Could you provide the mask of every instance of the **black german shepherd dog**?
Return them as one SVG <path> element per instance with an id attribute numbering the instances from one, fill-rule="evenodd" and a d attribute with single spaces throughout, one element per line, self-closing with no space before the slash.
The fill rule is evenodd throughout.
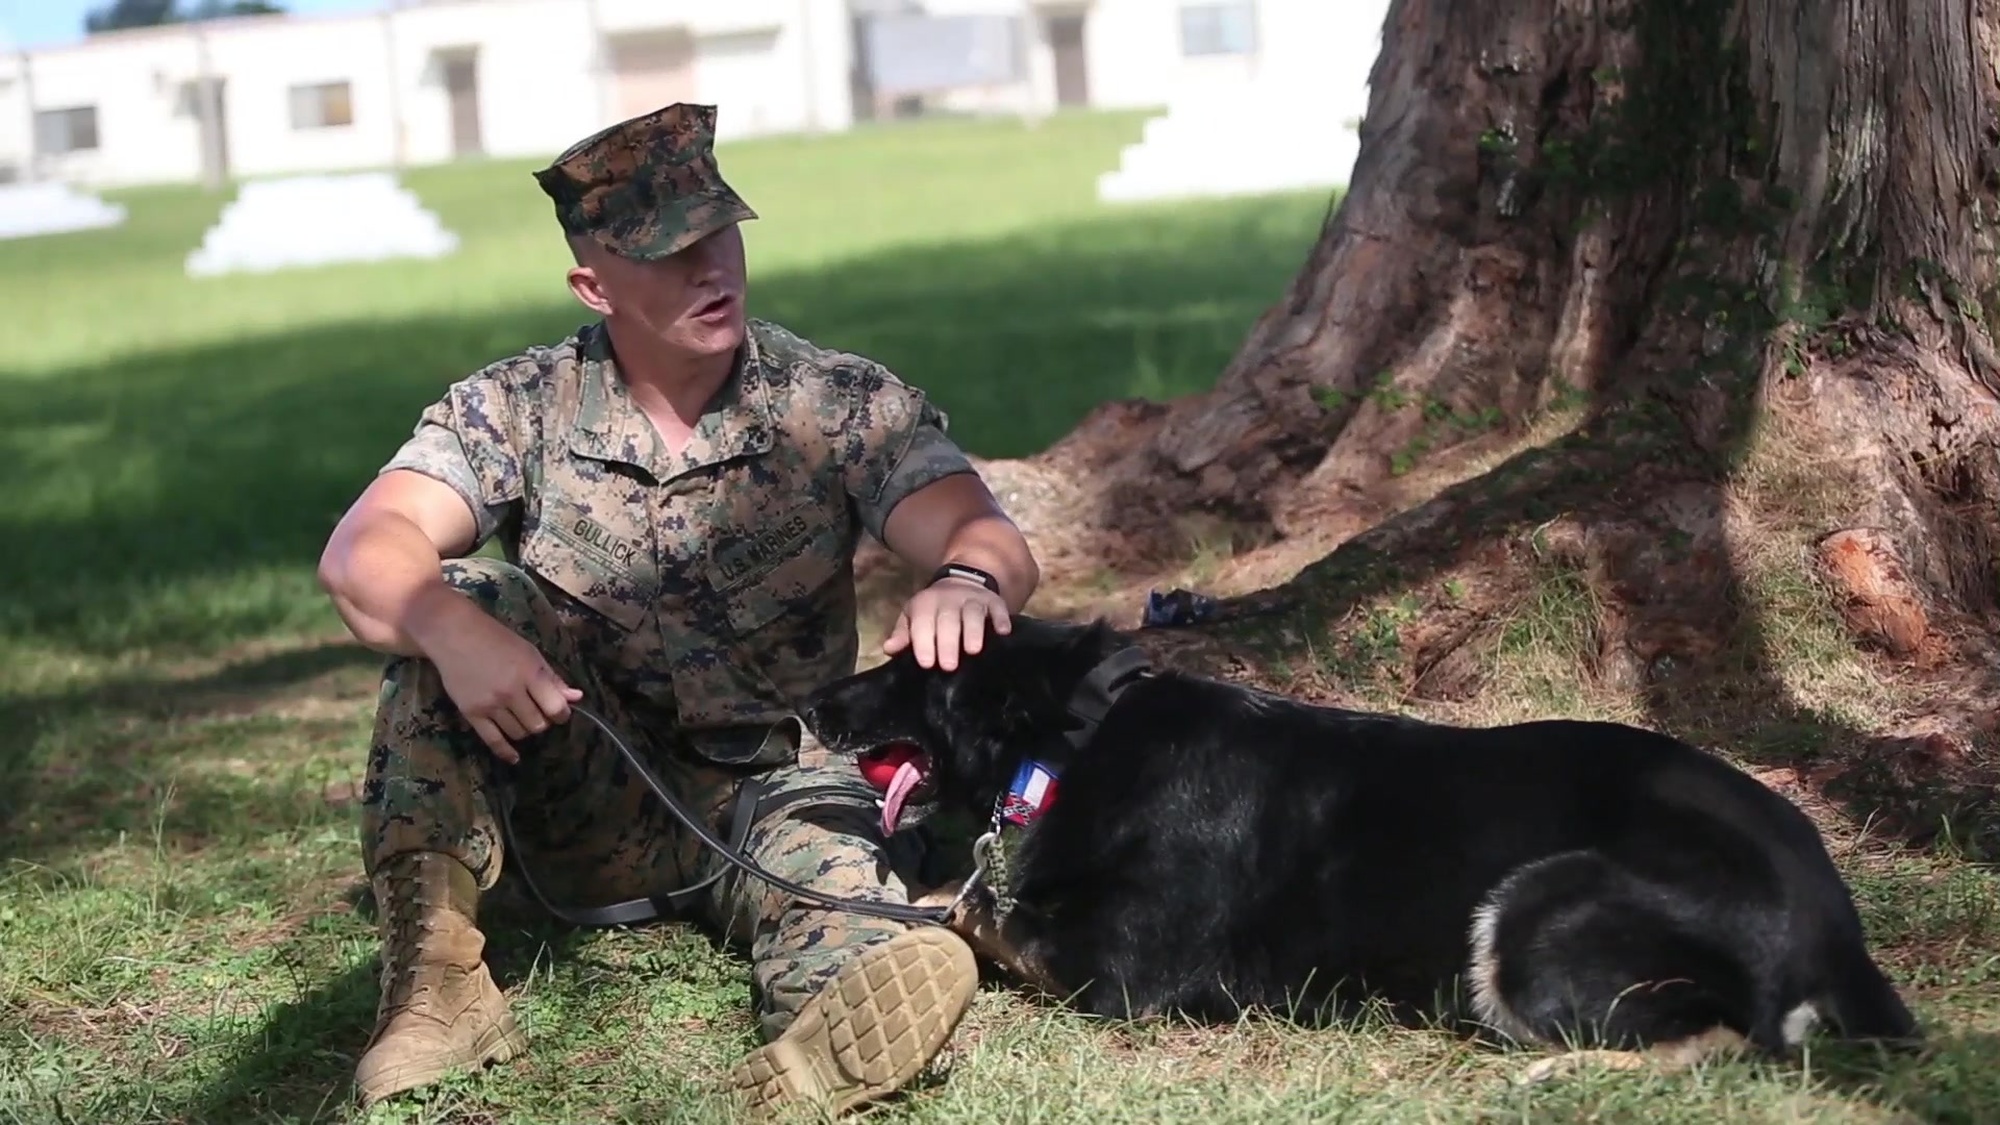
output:
<path id="1" fill-rule="evenodd" d="M 977 892 L 951 924 L 1007 973 L 1097 1016 L 1231 1020 L 1248 1009 L 1319 1023 L 1371 1002 L 1396 1013 L 1543 1046 L 1591 1048 L 1537 1063 L 1532 1080 L 1588 1058 L 1616 1065 L 1687 1065 L 1709 1054 L 1742 1050 L 1785 1057 L 1817 1026 L 1838 1036 L 1912 1047 L 1922 1039 L 1913 1017 L 1870 955 L 1849 891 L 1808 818 L 1789 801 L 1718 757 L 1664 735 L 1617 723 L 1550 720 L 1477 729 L 1319 706 L 1218 681 L 1151 668 L 1142 651 L 1101 622 L 1081 626 L 1020 617 L 952 672 L 919 667 L 909 652 L 815 692 L 802 715 L 830 751 L 850 756 L 883 793 L 883 831 L 893 834 L 949 804 L 1015 827 L 1006 865 L 1013 907 L 997 925 L 991 893 Z"/>

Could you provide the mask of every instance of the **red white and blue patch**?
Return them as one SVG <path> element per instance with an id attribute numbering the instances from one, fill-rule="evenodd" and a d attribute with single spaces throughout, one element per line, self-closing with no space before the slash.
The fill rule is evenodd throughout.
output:
<path id="1" fill-rule="evenodd" d="M 1057 779 L 1054 773 L 1040 763 L 1032 760 L 1024 760 L 1020 766 L 1002 803 L 1001 816 L 1004 822 L 1020 826 L 1026 826 L 1042 815 L 1053 802 L 1056 794 Z"/>

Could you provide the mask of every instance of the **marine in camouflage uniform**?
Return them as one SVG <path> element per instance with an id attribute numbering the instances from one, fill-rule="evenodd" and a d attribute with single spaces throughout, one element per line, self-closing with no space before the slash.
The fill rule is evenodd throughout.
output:
<path id="1" fill-rule="evenodd" d="M 907 903 L 912 855 L 891 855 L 876 825 L 876 795 L 851 766 L 830 760 L 793 712 L 806 692 L 854 669 L 858 652 L 852 556 L 862 530 L 881 536 L 890 510 L 925 485 L 973 469 L 924 395 L 867 358 L 821 348 L 775 325 L 750 319 L 734 370 L 681 452 L 670 454 L 622 381 L 602 324 L 498 362 L 449 386 L 382 470 L 407 469 L 449 485 L 475 514 L 479 544 L 496 540 L 504 557 L 445 560 L 445 581 L 532 644 L 720 836 L 727 836 L 742 781 L 758 777 L 769 794 L 744 841 L 746 855 L 778 876 L 847 898 Z M 680 894 L 682 908 L 749 946 L 759 1022 L 768 1040 L 731 1078 L 755 1106 L 809 1096 L 839 1111 L 907 1082 L 950 1033 L 977 983 L 971 953 L 949 932 L 809 905 L 727 867 L 660 804 L 595 727 L 575 718 L 521 743 L 518 766 L 498 761 L 457 710 L 431 661 L 401 655 L 386 668 L 366 774 L 362 839 L 385 939 L 378 1023 L 356 1075 L 365 1102 L 432 1081 L 454 1068 L 512 1057 L 526 1043 L 482 961 L 476 907 L 513 859 L 553 898 L 576 905 Z M 569 234 L 587 233 L 629 258 L 665 257 L 753 213 L 719 176 L 711 152 L 714 110 L 680 104 L 593 135 L 537 175 Z M 498 819 L 504 781 L 513 793 L 513 857 Z"/>

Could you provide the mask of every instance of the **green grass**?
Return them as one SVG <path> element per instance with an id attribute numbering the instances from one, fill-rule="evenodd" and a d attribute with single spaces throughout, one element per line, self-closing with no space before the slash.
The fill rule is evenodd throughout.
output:
<path id="1" fill-rule="evenodd" d="M 343 642 L 311 575 L 330 523 L 445 383 L 489 360 L 582 323 L 560 282 L 566 256 L 525 162 L 411 171 L 405 180 L 465 241 L 454 259 L 191 282 L 179 267 L 223 202 L 194 190 L 125 192 L 126 228 L 0 245 L 0 450 L 12 472 L 0 503 L 6 593 L 0 611 L 0 1122 L 352 1121 L 346 1083 L 373 1016 L 373 929 L 359 902 L 351 794 L 367 737 L 375 660 Z M 1042 125 L 939 123 L 733 146 L 724 167 L 765 218 L 749 227 L 753 310 L 830 344 L 872 354 L 937 396 L 974 452 L 1008 456 L 1038 449 L 1107 397 L 1184 394 L 1209 384 L 1303 259 L 1325 209 L 1320 195 L 1110 210 L 1093 202 L 1092 180 L 1138 132 L 1138 117 L 1084 115 Z M 1095 1026 L 994 991 L 984 992 L 940 1074 L 881 1120 L 943 1122 L 1270 1121 L 1987 1121 L 2000 1119 L 2000 893 L 1990 872 L 1946 859 L 1884 859 L 1865 850 L 1841 853 L 1888 960 L 1941 1032 L 1932 1057 L 1882 1067 L 1858 1055 L 1815 1055 L 1804 1070 L 1723 1065 L 1681 1078 L 1590 1076 L 1533 1093 L 1508 1086 L 1522 1058 L 1464 1049 L 1445 1036 L 1373 1026 L 1313 1035 L 1258 1023 L 1213 1030 Z M 575 934 L 501 918 L 492 923 L 490 953 L 535 1046 L 522 1060 L 370 1114 L 371 1122 L 713 1121 L 712 1078 L 752 1042 L 745 962 L 692 929 Z"/>

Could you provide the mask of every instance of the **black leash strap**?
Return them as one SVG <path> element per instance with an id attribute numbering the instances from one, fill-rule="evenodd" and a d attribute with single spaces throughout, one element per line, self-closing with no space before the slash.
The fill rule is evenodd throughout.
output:
<path id="1" fill-rule="evenodd" d="M 642 781 L 699 840 L 733 866 L 793 896 L 836 910 L 899 921 L 943 925 L 954 907 L 922 908 L 908 905 L 838 898 L 789 881 L 769 872 L 740 852 L 756 820 L 780 807 L 823 793 L 849 794 L 847 790 L 821 786 L 779 795 L 775 801 L 766 801 L 763 784 L 754 778 L 745 781 L 736 798 L 729 843 L 717 838 L 656 776 L 646 763 L 605 720 L 587 708 L 572 703 L 569 710 L 600 728 Z M 691 886 L 659 898 L 642 898 L 597 908 L 559 908 L 547 898 L 528 871 L 513 832 L 511 814 L 515 796 L 511 783 L 505 783 L 496 810 L 508 856 L 538 903 L 557 918 L 576 926 L 609 926 L 642 922 L 669 915 L 686 905 L 722 877 L 724 869 Z"/>

